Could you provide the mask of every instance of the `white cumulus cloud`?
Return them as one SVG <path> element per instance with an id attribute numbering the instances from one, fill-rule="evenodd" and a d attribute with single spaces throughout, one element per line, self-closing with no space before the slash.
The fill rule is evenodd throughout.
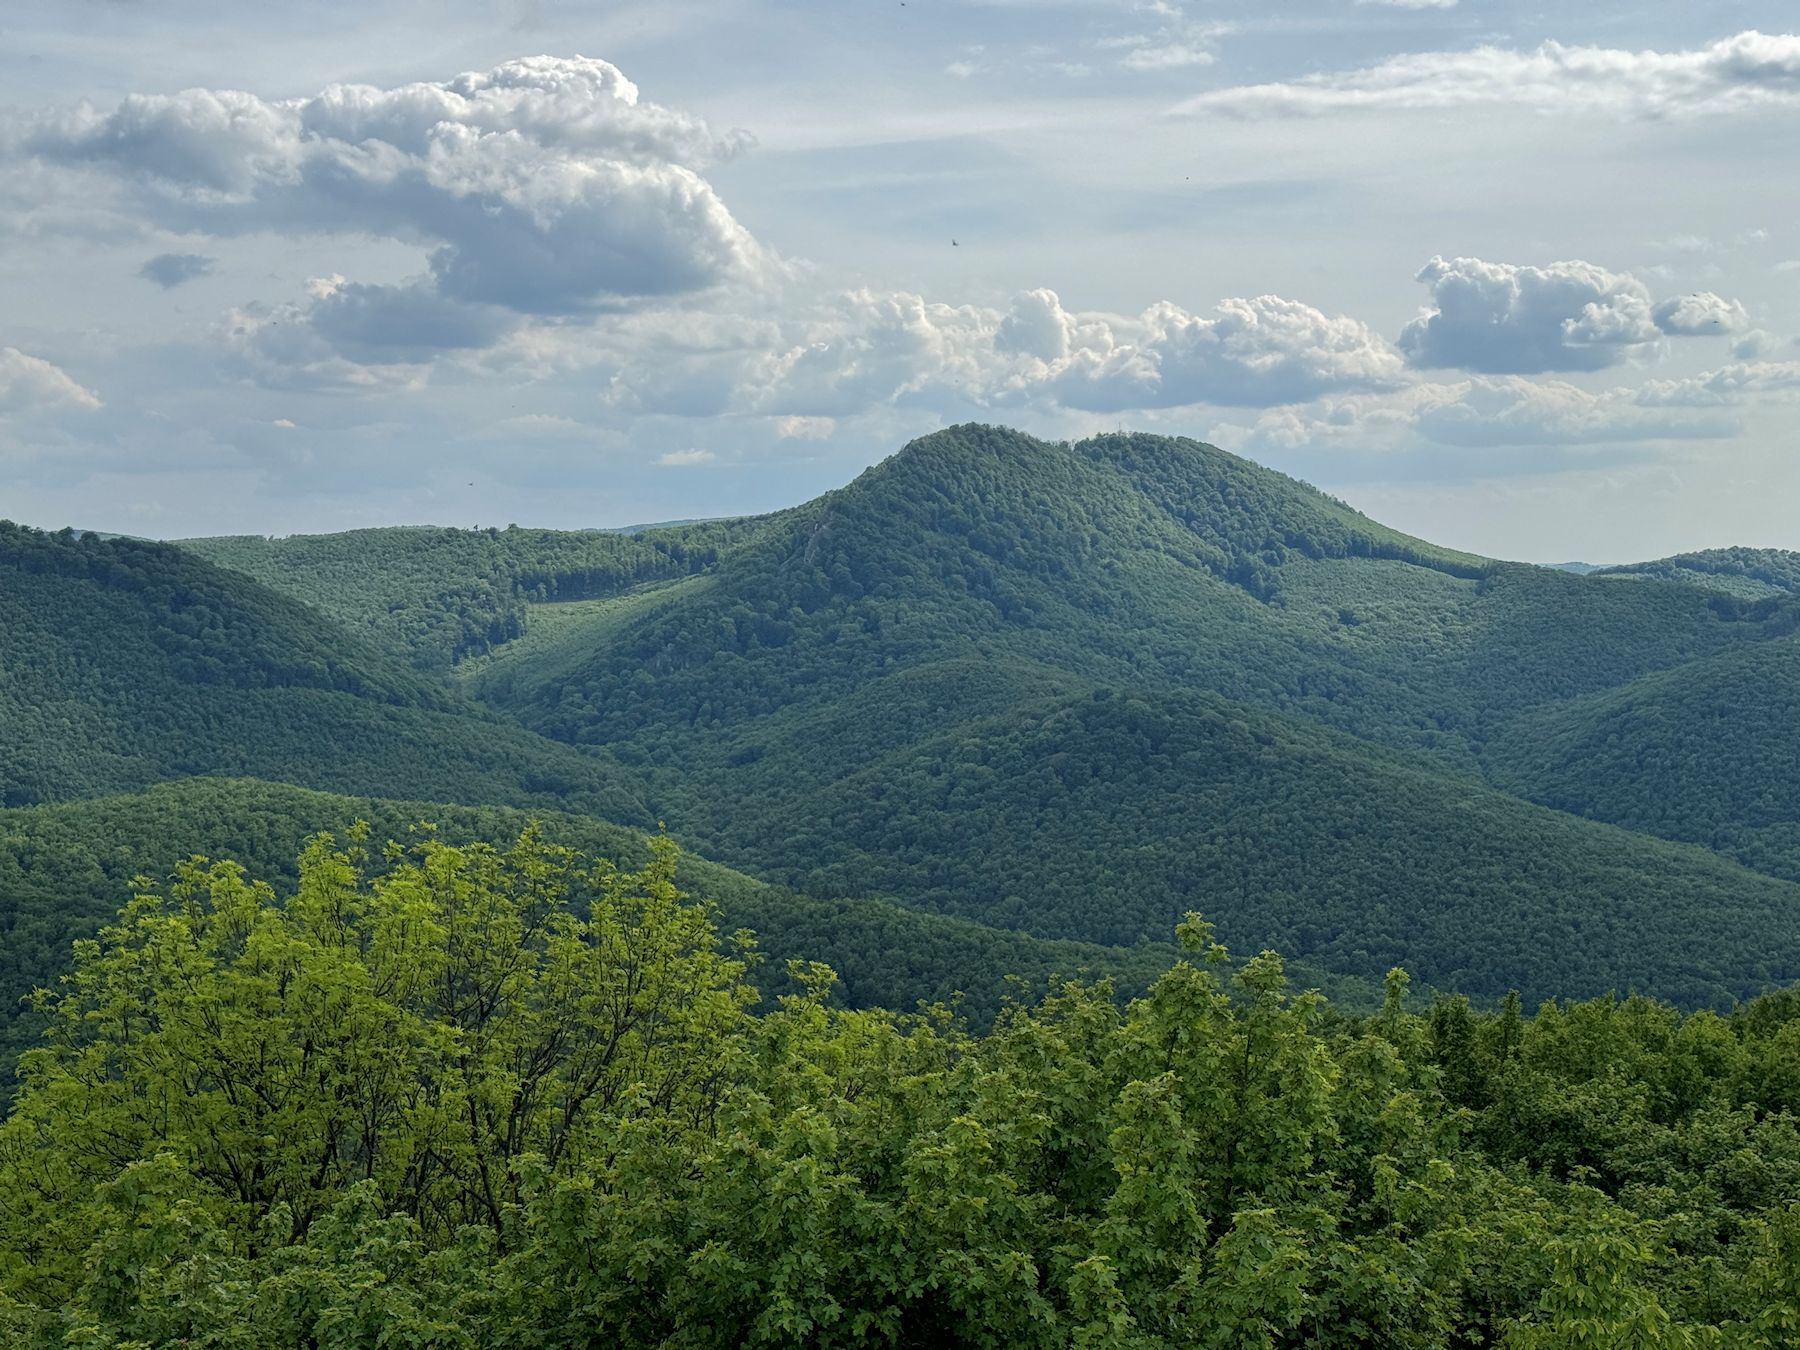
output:
<path id="1" fill-rule="evenodd" d="M 636 411 L 698 416 L 740 411 L 778 418 L 841 419 L 884 406 L 926 405 L 949 411 L 1030 406 L 1097 412 L 1161 409 L 1204 404 L 1263 407 L 1350 391 L 1395 388 L 1407 378 L 1400 354 L 1364 324 L 1277 296 L 1226 299 L 1204 315 L 1165 302 L 1134 316 L 1068 312 L 1052 290 L 1022 292 L 1007 309 L 936 303 L 914 293 L 857 289 L 781 319 L 720 324 L 713 342 L 697 339 L 691 324 L 639 326 L 610 383 L 609 402 Z"/>
<path id="2" fill-rule="evenodd" d="M 1657 341 L 1663 332 L 1655 320 L 1650 293 L 1636 278 L 1581 261 L 1556 262 L 1546 267 L 1519 266 L 1476 259 L 1434 257 L 1416 276 L 1431 289 L 1431 307 L 1402 329 L 1398 345 L 1411 364 L 1420 368 L 1457 367 L 1487 373 L 1519 374 L 1552 371 L 1598 370 L 1617 364 L 1634 350 Z"/>
<path id="3" fill-rule="evenodd" d="M 335 85 L 308 99 L 269 101 L 241 91 L 197 89 L 166 96 L 133 95 L 107 111 L 88 105 L 31 119 L 5 137 L 13 155 L 99 174 L 116 184 L 120 209 L 167 228 L 218 236 L 260 231 L 373 235 L 417 243 L 426 250 L 430 284 L 448 302 L 498 306 L 524 315 L 583 313 L 703 290 L 755 270 L 762 253 L 698 171 L 741 147 L 742 136 L 716 136 L 698 119 L 641 101 L 636 86 L 604 60 L 536 56 L 445 81 L 397 86 Z M 436 317 L 414 297 L 387 303 L 390 332 L 402 321 L 394 306 L 412 304 L 415 318 Z"/>
<path id="4" fill-rule="evenodd" d="M 1800 362 L 1751 361 L 1735 363 L 1701 375 L 1685 379 L 1648 382 L 1638 393 L 1637 400 L 1646 407 L 1714 407 L 1741 404 L 1754 395 L 1792 395 L 1800 392 Z"/>
<path id="5" fill-rule="evenodd" d="M 1748 314 L 1739 302 L 1725 299 L 1712 292 L 1696 292 L 1685 296 L 1672 298 L 1657 305 L 1653 312 L 1654 321 L 1663 332 L 1673 335 L 1692 336 L 1727 334 L 1739 331 L 1748 326 Z"/>

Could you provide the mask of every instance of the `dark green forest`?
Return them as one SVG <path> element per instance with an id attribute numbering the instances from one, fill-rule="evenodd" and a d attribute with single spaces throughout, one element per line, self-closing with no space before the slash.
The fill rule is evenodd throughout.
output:
<path id="1" fill-rule="evenodd" d="M 1800 1332 L 1800 573 L 1793 554 L 1738 546 L 1581 574 L 1470 556 L 1395 532 L 1305 484 L 1195 441 L 1121 433 L 1068 444 L 965 425 L 921 438 L 836 492 L 771 516 L 610 531 L 412 528 L 162 543 L 0 524 L 0 1329 L 19 1346 L 1087 1345 L 1792 1347 Z"/>
<path id="2" fill-rule="evenodd" d="M 250 775 L 325 790 L 411 798 L 569 808 L 635 824 L 651 820 L 630 779 L 603 754 L 554 745 L 414 671 L 372 642 L 293 600 L 164 544 L 35 531 L 0 522 L 0 721 L 0 805 L 17 806 L 140 788 L 169 779 L 204 774 Z"/>
<path id="3" fill-rule="evenodd" d="M 41 1033 L 43 1021 L 27 1007 L 33 988 L 55 985 L 75 940 L 90 938 L 115 912 L 137 877 L 166 878 L 194 856 L 230 858 L 280 886 L 292 884 L 296 858 L 308 837 L 363 821 L 382 839 L 446 838 L 504 846 L 534 820 L 546 840 L 633 868 L 648 860 L 651 840 L 641 832 L 593 818 L 555 813 L 338 796 L 253 780 L 193 779 L 159 785 L 142 793 L 0 812 L 0 1057 L 7 1065 Z M 986 1027 L 1016 987 L 1043 989 L 1054 977 L 1108 977 L 1123 991 L 1139 993 L 1176 958 L 1165 932 L 1156 943 L 1116 949 L 1069 940 L 1048 940 L 873 900 L 817 899 L 690 856 L 683 860 L 683 879 L 717 908 L 713 918 L 725 934 L 754 931 L 764 961 L 747 977 L 771 997 L 788 991 L 788 960 L 824 960 L 837 973 L 836 1000 L 847 1006 L 910 1009 L 921 999 L 952 1004 L 973 1026 Z"/>

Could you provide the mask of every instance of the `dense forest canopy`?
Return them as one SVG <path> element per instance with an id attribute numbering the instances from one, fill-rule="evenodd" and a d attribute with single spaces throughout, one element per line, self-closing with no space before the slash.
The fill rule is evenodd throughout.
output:
<path id="1" fill-rule="evenodd" d="M 1602 568 L 1606 575 L 1641 576 L 1673 580 L 1751 599 L 1800 593 L 1800 553 L 1785 550 L 1732 547 L 1676 555 L 1655 561 Z"/>
<path id="2" fill-rule="evenodd" d="M 1477 1013 L 1453 996 L 1416 1011 L 1396 970 L 1379 1014 L 1346 1018 L 1312 994 L 1294 995 L 1273 951 L 1222 977 L 1227 954 L 1196 914 L 1177 929 L 1187 956 L 1124 1009 L 1106 987 L 1071 983 L 1009 1008 L 987 1036 L 972 1035 L 940 1007 L 908 1016 L 831 1008 L 829 967 L 796 963 L 796 992 L 756 1015 L 743 938 L 721 941 L 704 906 L 684 898 L 666 842 L 634 873 L 548 845 L 530 829 L 505 850 L 438 841 L 382 848 L 362 829 L 309 843 L 283 895 L 229 863 L 195 864 L 135 899 L 77 955 L 0 1134 L 0 1318 L 12 1344 L 473 1345 L 1509 1346 L 1780 1347 L 1800 1323 L 1800 1002 L 1791 994 L 1752 1003 L 1729 1019 L 1634 998 Z"/>
<path id="3" fill-rule="evenodd" d="M 242 780 L 197 779 L 162 784 L 141 793 L 0 812 L 0 1064 L 0 1097 L 4 1095 L 13 1059 L 40 1036 L 45 1022 L 27 1006 L 33 988 L 54 986 L 67 965 L 72 941 L 93 937 L 138 877 L 169 878 L 195 855 L 230 858 L 282 888 L 293 884 L 295 859 L 308 837 L 363 821 L 381 838 L 412 839 L 425 820 L 446 836 L 501 848 L 534 821 L 545 841 L 635 868 L 649 860 L 650 841 L 640 831 L 588 817 L 494 806 L 463 806 L 324 794 L 286 785 Z M 1138 994 L 1175 959 L 1167 940 L 1126 948 L 1042 938 L 873 900 L 820 898 L 773 886 L 689 854 L 683 861 L 684 878 L 716 905 L 722 931 L 753 930 L 767 959 L 746 976 L 770 997 L 789 991 L 785 964 L 792 959 L 824 960 L 837 972 L 836 999 L 850 1006 L 910 1009 L 920 1000 L 951 1002 L 974 1026 L 987 1026 L 1016 987 L 1043 989 L 1054 977 L 1109 977 L 1122 992 Z"/>

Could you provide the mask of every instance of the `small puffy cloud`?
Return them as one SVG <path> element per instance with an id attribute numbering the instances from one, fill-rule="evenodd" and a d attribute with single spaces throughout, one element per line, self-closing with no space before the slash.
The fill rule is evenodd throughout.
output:
<path id="1" fill-rule="evenodd" d="M 1009 311 L 999 324 L 994 340 L 996 348 L 1004 354 L 1030 356 L 1046 363 L 1066 361 L 1070 351 L 1075 320 L 1062 308 L 1056 292 L 1046 289 L 1037 289 L 1017 296 Z"/>
<path id="2" fill-rule="evenodd" d="M 1459 0 L 1356 0 L 1356 4 L 1415 10 L 1454 8 Z"/>
<path id="3" fill-rule="evenodd" d="M 1224 299 L 1211 317 L 1195 316 L 1167 303 L 1153 307 L 1139 320 L 1146 332 L 1140 348 L 1156 359 L 1158 407 L 1197 403 L 1261 406 L 1311 399 L 1332 391 L 1389 388 L 1400 382 L 1403 364 L 1393 350 L 1366 325 L 1344 316 L 1332 317 L 1309 305 L 1269 294 L 1251 299 Z"/>
<path id="4" fill-rule="evenodd" d="M 1121 68 L 1142 73 L 1190 69 L 1213 64 L 1216 59 L 1213 47 L 1215 41 L 1232 30 L 1226 23 L 1203 23 L 1187 19 L 1176 6 L 1146 6 L 1163 21 L 1153 31 L 1133 33 L 1103 38 L 1095 44 L 1099 50 L 1120 53 L 1115 59 Z"/>
<path id="5" fill-rule="evenodd" d="M 824 417 L 783 416 L 775 420 L 775 433 L 782 440 L 825 440 L 832 436 L 838 427 L 835 419 Z"/>
<path id="6" fill-rule="evenodd" d="M 1225 88 L 1197 96 L 1175 109 L 1180 114 L 1261 118 L 1334 115 L 1366 111 L 1417 111 L 1503 105 L 1645 117 L 1783 109 L 1800 104 L 1800 35 L 1749 31 L 1686 51 L 1627 50 L 1546 42 L 1531 51 L 1488 45 L 1467 50 L 1408 53 L 1354 70 L 1313 74 L 1290 81 Z"/>
<path id="7" fill-rule="evenodd" d="M 1216 58 L 1212 52 L 1202 47 L 1183 42 L 1174 42 L 1166 44 L 1150 43 L 1132 49 L 1120 59 L 1120 66 L 1137 71 L 1152 71 L 1184 69 L 1211 64 Z"/>
<path id="8" fill-rule="evenodd" d="M 103 406 L 97 394 L 81 385 L 52 363 L 9 346 L 0 348 L 0 414 L 12 412 L 35 412 L 59 408 L 93 410 Z"/>
<path id="9" fill-rule="evenodd" d="M 686 450 L 666 452 L 658 457 L 655 463 L 661 466 L 674 467 L 691 467 L 714 462 L 717 456 L 709 450 L 695 448 Z"/>
<path id="10" fill-rule="evenodd" d="M 284 418 L 273 419 L 271 425 L 278 429 L 287 430 L 295 430 L 297 425 L 292 419 Z"/>
<path id="11" fill-rule="evenodd" d="M 977 308 L 933 304 L 912 293 L 860 290 L 841 295 L 830 309 L 814 317 L 800 342 L 762 357 L 746 373 L 754 409 L 772 415 L 842 417 L 957 384 L 976 392 L 997 362 L 983 358 L 991 348 L 996 315 Z"/>
<path id="12" fill-rule="evenodd" d="M 1434 257 L 1416 276 L 1431 288 L 1432 307 L 1404 327 L 1397 343 L 1411 365 L 1422 369 L 1453 367 L 1494 374 L 1597 370 L 1611 366 L 1661 336 L 1647 289 L 1633 277 L 1579 261 L 1558 262 L 1542 268 L 1489 262 L 1479 259 Z"/>
<path id="13" fill-rule="evenodd" d="M 167 290 L 209 274 L 214 268 L 216 260 L 208 255 L 165 253 L 150 258 L 139 269 L 140 275 Z"/>
<path id="14" fill-rule="evenodd" d="M 1657 305 L 1652 312 L 1655 324 L 1665 333 L 1678 336 L 1714 335 L 1736 332 L 1747 326 L 1749 317 L 1740 303 L 1726 300 L 1711 292 L 1696 292 L 1686 296 L 1669 299 Z"/>

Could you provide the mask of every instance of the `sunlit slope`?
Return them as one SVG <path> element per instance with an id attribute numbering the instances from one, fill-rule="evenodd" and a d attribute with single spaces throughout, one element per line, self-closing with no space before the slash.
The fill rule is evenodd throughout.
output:
<path id="1" fill-rule="evenodd" d="M 1749 599 L 1755 599 L 1800 594 L 1800 553 L 1785 550 L 1731 547 L 1677 555 L 1658 560 L 1604 569 L 1606 575 L 1646 577 L 1680 582 Z"/>
<path id="2" fill-rule="evenodd" d="M 547 741 L 409 670 L 402 661 L 311 608 L 166 545 L 79 537 L 0 526 L 0 804 L 16 805 L 139 788 L 168 778 L 204 774 L 254 775 L 324 789 L 523 805 L 565 805 L 627 821 L 648 821 L 631 779 L 605 757 Z"/>
<path id="3" fill-rule="evenodd" d="M 630 532 L 398 527 L 271 539 L 256 535 L 178 540 L 178 546 L 208 561 L 246 574 L 381 641 L 419 668 L 442 671 L 458 660 L 518 637 L 526 629 L 526 603 L 604 598 L 646 583 L 703 573 L 761 524 L 753 519 L 655 525 Z"/>

